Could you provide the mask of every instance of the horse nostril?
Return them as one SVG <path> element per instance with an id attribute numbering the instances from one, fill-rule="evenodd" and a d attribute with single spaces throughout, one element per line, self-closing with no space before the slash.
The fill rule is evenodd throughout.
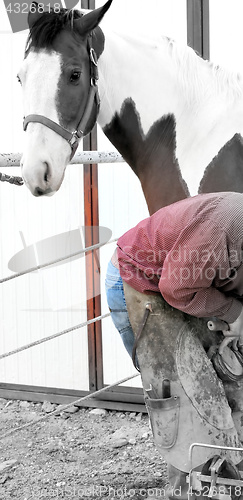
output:
<path id="1" fill-rule="evenodd" d="M 45 168 L 44 179 L 45 183 L 48 183 L 50 177 L 49 173 L 50 175 L 50 170 L 49 166 L 47 162 L 45 162 L 46 170 Z"/>

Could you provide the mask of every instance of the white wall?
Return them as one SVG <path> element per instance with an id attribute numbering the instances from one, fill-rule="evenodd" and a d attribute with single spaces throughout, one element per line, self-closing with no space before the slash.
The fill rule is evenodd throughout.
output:
<path id="1" fill-rule="evenodd" d="M 1 326 L 0 345 L 0 353 L 5 352 L 40 338 L 50 335 L 86 321 L 86 303 L 84 257 L 71 263 L 66 263 L 4 283 L 0 285 L 0 322 Z M 83 227 L 83 173 L 82 166 L 73 166 L 68 168 L 65 180 L 60 191 L 52 198 L 34 198 L 26 188 L 14 186 L 6 183 L 0 183 L 0 225 L 1 229 L 0 252 L 0 278 L 11 275 L 13 271 L 8 268 L 9 260 L 24 248 L 59 234 Z M 60 338 L 4 360 L 0 361 L 0 381 L 4 382 L 89 390 L 88 377 L 87 330 L 83 328 Z M 15 34 L 2 32 L 10 29 L 2 1 L 0 5 L 0 60 L 1 64 L 0 97 L 1 118 L 0 123 L 0 153 L 13 152 L 21 152 L 23 142 L 21 88 L 17 82 L 16 75 L 23 56 L 27 32 Z M 0 169 L 7 174 L 20 175 L 19 168 Z M 26 268 L 30 263 L 26 259 Z"/>
<path id="2" fill-rule="evenodd" d="M 243 13 L 243 4 L 242 0 L 210 0 L 209 4 L 210 6 L 210 60 L 234 71 L 243 73 L 243 61 L 242 57 L 243 35 L 242 25 Z"/>

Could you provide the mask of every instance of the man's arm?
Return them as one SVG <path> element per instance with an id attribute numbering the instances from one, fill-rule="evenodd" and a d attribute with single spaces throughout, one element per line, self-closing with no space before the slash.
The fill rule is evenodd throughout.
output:
<path id="1" fill-rule="evenodd" d="M 224 279 L 228 277 L 231 270 L 228 254 L 225 250 L 229 247 L 226 239 L 226 235 L 218 230 L 214 230 L 210 221 L 204 221 L 189 231 L 187 235 L 185 230 L 177 241 L 176 245 L 168 254 L 164 262 L 159 283 L 159 289 L 165 300 L 174 307 L 193 316 L 200 317 L 216 316 L 230 324 L 234 323 L 240 315 L 242 311 L 242 306 L 241 302 L 232 296 L 226 295 L 216 288 L 214 284 L 215 280 Z M 236 261 L 236 266 L 240 264 Z"/>

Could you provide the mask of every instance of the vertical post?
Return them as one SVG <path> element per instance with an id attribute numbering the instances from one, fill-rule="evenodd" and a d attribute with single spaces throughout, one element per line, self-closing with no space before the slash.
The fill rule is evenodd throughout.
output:
<path id="1" fill-rule="evenodd" d="M 84 171 L 84 201 L 85 223 L 85 243 L 86 247 L 93 245 L 99 242 L 99 219 L 98 196 L 98 168 L 97 164 L 83 165 Z M 93 319 L 101 314 L 100 277 L 99 249 L 86 254 L 86 282 L 87 304 L 87 320 Z M 93 391 L 103 387 L 103 371 L 102 348 L 102 337 L 101 322 L 97 322 L 88 326 L 88 341 L 89 363 L 89 382 L 90 390 Z M 83 150 L 97 150 L 97 128 L 96 125 L 89 135 L 83 139 Z M 87 9 L 91 9 L 95 8 L 95 0 L 81 0 L 81 8 Z"/>
<path id="2" fill-rule="evenodd" d="M 209 0 L 187 0 L 187 41 L 188 45 L 194 49 L 199 55 L 205 59 L 209 60 Z"/>

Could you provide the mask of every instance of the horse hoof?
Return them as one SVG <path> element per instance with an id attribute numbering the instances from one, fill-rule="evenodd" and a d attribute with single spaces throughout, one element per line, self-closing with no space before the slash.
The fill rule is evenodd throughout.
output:
<path id="1" fill-rule="evenodd" d="M 218 350 L 213 354 L 211 360 L 215 370 L 222 381 L 240 381 L 243 377 L 243 356 L 239 352 L 232 349 L 226 346 L 220 355 Z"/>

